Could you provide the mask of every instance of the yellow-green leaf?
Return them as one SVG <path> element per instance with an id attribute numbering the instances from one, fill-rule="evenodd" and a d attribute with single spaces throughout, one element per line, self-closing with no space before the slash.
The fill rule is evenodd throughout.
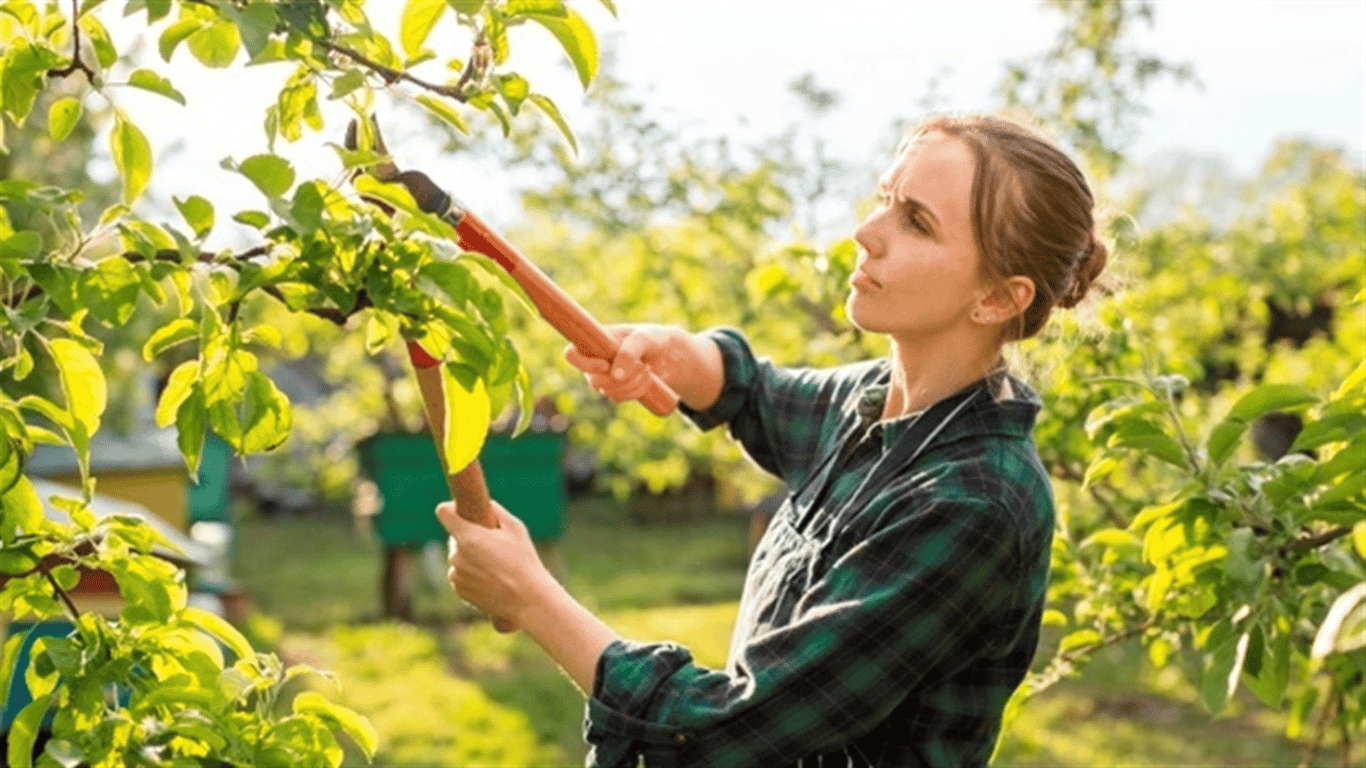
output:
<path id="1" fill-rule="evenodd" d="M 239 659 L 251 660 L 255 658 L 255 652 L 247 639 L 239 631 L 223 618 L 197 607 L 186 607 L 181 612 L 181 618 L 195 626 L 210 636 L 220 641 Z"/>
<path id="2" fill-rule="evenodd" d="M 188 36 L 186 43 L 192 54 L 204 65 L 211 68 L 225 68 L 231 65 L 235 59 L 241 44 L 240 32 L 237 26 L 230 21 L 223 19 L 195 31 Z"/>
<path id="3" fill-rule="evenodd" d="M 528 100 L 548 116 L 571 146 L 572 151 L 577 155 L 578 151 L 578 146 L 576 138 L 572 130 L 561 114 L 558 108 L 551 99 L 541 94 L 533 93 L 528 96 Z"/>
<path id="4" fill-rule="evenodd" d="M 179 365 L 171 374 L 162 392 L 155 414 L 155 419 L 158 426 L 164 428 L 168 426 L 175 420 L 178 409 L 190 394 L 198 377 L 198 361 L 187 361 Z"/>
<path id="5" fill-rule="evenodd" d="M 293 709 L 295 713 L 315 716 L 347 734 L 368 757 L 373 757 L 378 745 L 378 734 L 373 725 L 366 719 L 351 709 L 332 703 L 320 694 L 307 690 L 294 698 Z"/>
<path id="6" fill-rule="evenodd" d="M 182 105 L 186 105 L 186 100 L 183 94 L 173 86 L 169 79 L 149 69 L 139 69 L 130 74 L 128 84 L 135 87 L 160 95 L 177 102 Z"/>
<path id="7" fill-rule="evenodd" d="M 140 196 L 151 177 L 153 169 L 153 158 L 149 142 L 140 129 L 128 119 L 121 110 L 116 110 L 115 123 L 110 136 L 110 146 L 112 158 L 123 180 L 123 202 L 130 204 Z"/>
<path id="8" fill-rule="evenodd" d="M 447 6 L 446 0 L 406 0 L 400 22 L 400 42 L 405 54 L 410 58 L 417 56 L 431 31 L 441 17 Z"/>
<path id="9" fill-rule="evenodd" d="M 441 100 L 428 95 L 419 95 L 416 100 L 430 112 L 444 122 L 450 125 L 461 133 L 468 135 L 470 131 L 468 124 L 453 107 Z"/>
<path id="10" fill-rule="evenodd" d="M 199 331 L 198 324 L 190 318 L 181 317 L 171 321 L 153 333 L 144 345 L 142 351 L 144 359 L 149 362 L 166 349 L 196 337 Z"/>
<path id="11" fill-rule="evenodd" d="M 240 164 L 239 171 L 269 197 L 279 197 L 285 194 L 294 183 L 295 173 L 290 163 L 282 157 L 271 154 L 258 154 L 247 158 Z"/>
<path id="12" fill-rule="evenodd" d="M 49 110 L 49 133 L 55 141 L 62 141 L 66 139 L 77 124 L 82 113 L 82 106 L 80 101 L 73 97 L 65 97 L 53 103 Z"/>
<path id="13" fill-rule="evenodd" d="M 74 417 L 84 424 L 89 435 L 96 432 L 107 403 L 107 391 L 105 379 L 96 359 L 82 344 L 69 339 L 53 339 L 48 344 L 58 368 L 68 407 Z"/>
<path id="14" fill-rule="evenodd" d="M 481 449 L 490 423 L 489 400 L 482 379 L 475 379 L 471 389 L 467 389 L 462 385 L 453 371 L 454 363 L 441 366 L 445 401 L 444 452 L 449 470 L 454 473 L 465 467 L 477 457 Z"/>
<path id="15" fill-rule="evenodd" d="M 567 9 L 564 17 L 535 14 L 528 14 L 527 18 L 537 22 L 551 33 L 558 41 L 573 65 L 585 90 L 595 77 L 598 66 L 598 52 L 596 40 L 590 27 L 578 13 L 571 9 Z"/>

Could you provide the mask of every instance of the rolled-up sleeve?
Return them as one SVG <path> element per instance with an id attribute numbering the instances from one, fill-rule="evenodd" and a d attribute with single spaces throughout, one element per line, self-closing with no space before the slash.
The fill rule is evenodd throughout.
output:
<path id="1" fill-rule="evenodd" d="M 881 519 L 892 521 L 844 551 L 818 581 L 805 590 L 792 622 L 749 639 L 730 673 L 695 665 L 687 650 L 673 644 L 612 643 L 600 657 L 597 680 L 586 718 L 586 737 L 593 748 L 588 765 L 606 768 L 635 767 L 637 755 L 646 755 L 648 765 L 759 768 L 790 764 L 804 755 L 838 747 L 871 730 L 905 700 L 999 649 L 1002 626 L 1015 621 L 1023 593 L 1019 528 L 1010 513 L 989 500 L 967 499 L 922 504 L 894 503 Z"/>
<path id="2" fill-rule="evenodd" d="M 742 332 L 729 328 L 707 330 L 707 336 L 717 343 L 723 360 L 723 383 L 717 402 L 705 411 L 697 411 L 682 405 L 679 409 L 703 430 L 727 424 L 731 434 L 755 463 L 792 486 L 800 484 L 815 459 L 825 433 L 830 431 L 831 403 L 841 390 L 854 384 L 850 371 L 866 369 L 866 365 L 832 369 L 786 368 L 775 366 L 768 358 L 757 358 Z"/>

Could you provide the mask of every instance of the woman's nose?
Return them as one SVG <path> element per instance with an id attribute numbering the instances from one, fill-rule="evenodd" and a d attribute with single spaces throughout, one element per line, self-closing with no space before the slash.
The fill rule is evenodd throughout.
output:
<path id="1" fill-rule="evenodd" d="M 857 245 L 871 258 L 879 252 L 877 246 L 880 240 L 878 233 L 877 223 L 880 217 L 875 214 L 864 221 L 856 230 L 854 234 L 854 239 Z"/>

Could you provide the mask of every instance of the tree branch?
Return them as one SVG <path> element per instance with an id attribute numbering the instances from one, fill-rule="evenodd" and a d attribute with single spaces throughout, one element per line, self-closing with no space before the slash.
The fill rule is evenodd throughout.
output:
<path id="1" fill-rule="evenodd" d="M 1290 545 L 1289 550 L 1296 553 L 1305 553 L 1326 545 L 1352 532 L 1352 528 L 1347 526 L 1340 526 L 1316 535 L 1298 539 Z"/>
<path id="2" fill-rule="evenodd" d="M 73 55 L 72 60 L 66 67 L 51 69 L 46 73 L 48 77 L 60 78 L 69 76 L 78 70 L 84 73 L 89 81 L 93 84 L 97 73 L 81 58 L 81 33 L 78 21 L 79 8 L 77 0 L 72 0 Z"/>
<path id="3" fill-rule="evenodd" d="M 454 99 L 463 103 L 468 101 L 468 96 L 463 92 L 467 80 L 464 76 L 456 85 L 443 85 L 432 83 L 412 75 L 405 71 L 395 69 L 381 64 L 346 46 L 322 39 L 317 39 L 313 41 L 329 51 L 342 55 L 371 70 L 384 79 L 387 85 L 399 81 L 408 82 L 431 92 Z"/>

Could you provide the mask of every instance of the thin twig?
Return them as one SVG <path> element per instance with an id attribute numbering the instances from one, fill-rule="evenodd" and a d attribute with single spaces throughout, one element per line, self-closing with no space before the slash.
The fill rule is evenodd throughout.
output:
<path id="1" fill-rule="evenodd" d="M 44 576 L 53 588 L 56 597 L 61 600 L 68 612 L 72 621 L 75 622 L 79 620 L 81 614 L 72 601 L 70 597 L 57 581 L 45 564 L 40 561 L 38 569 Z"/>
<path id="2" fill-rule="evenodd" d="M 385 80 L 387 85 L 399 81 L 408 82 L 426 90 L 451 98 L 463 103 L 468 100 L 468 96 L 463 92 L 464 80 L 454 86 L 432 83 L 412 75 L 405 71 L 394 69 L 379 63 L 348 47 L 324 39 L 315 39 L 315 43 L 330 51 L 343 55 L 373 71 Z"/>
<path id="3" fill-rule="evenodd" d="M 90 66 L 84 62 L 81 56 L 81 34 L 78 21 L 79 8 L 77 0 L 72 0 L 73 55 L 72 60 L 66 67 L 50 69 L 46 74 L 50 77 L 67 77 L 79 70 L 85 74 L 89 82 L 94 83 L 96 74 Z"/>

